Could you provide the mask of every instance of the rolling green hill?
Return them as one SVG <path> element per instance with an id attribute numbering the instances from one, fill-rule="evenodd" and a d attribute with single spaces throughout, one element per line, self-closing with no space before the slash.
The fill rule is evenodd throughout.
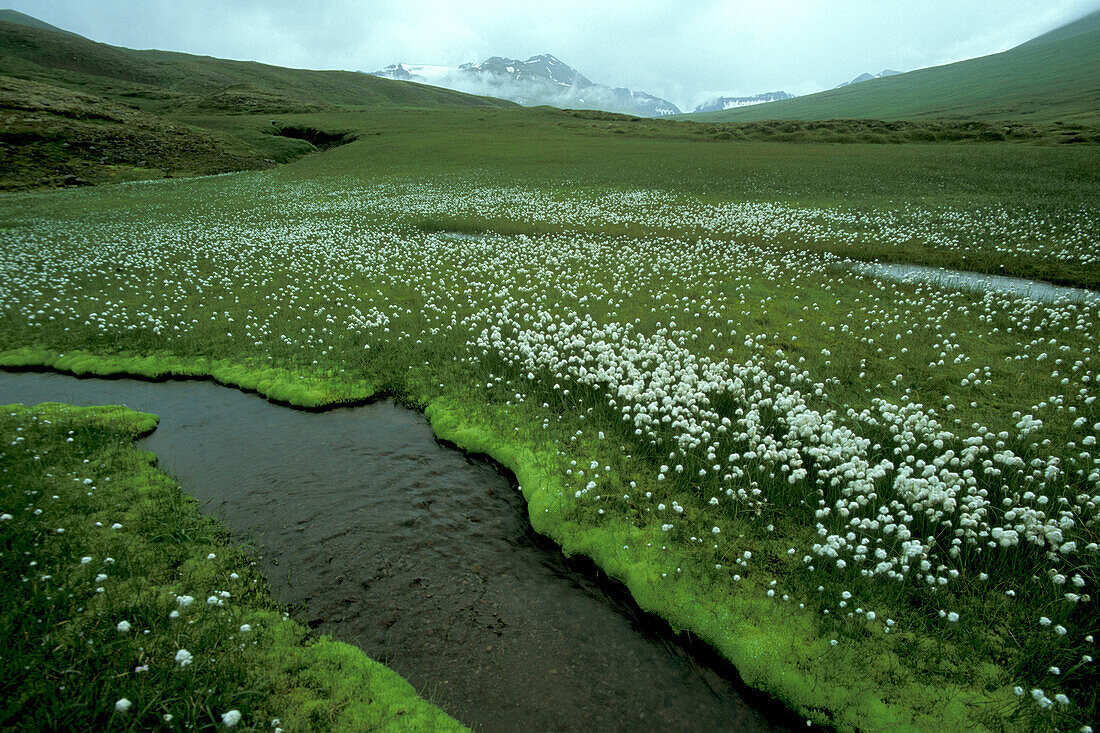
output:
<path id="1" fill-rule="evenodd" d="M 1100 121 L 1100 10 L 1002 53 L 873 80 L 794 99 L 724 111 L 691 115 L 690 119 L 717 121 L 856 119 L 968 119 L 1092 123 Z"/>
<path id="2" fill-rule="evenodd" d="M 1022 44 L 1018 48 L 1061 40 L 1085 33 L 1094 32 L 1100 30 L 1100 10 L 1078 20 L 1043 34 Z"/>
<path id="3" fill-rule="evenodd" d="M 313 71 L 154 50 L 138 51 L 95 42 L 8 9 L 0 12 L 0 174 L 0 190 L 59 185 L 75 185 L 180 175 L 197 175 L 271 166 L 319 149 L 321 140 L 347 142 L 355 138 L 344 131 L 280 127 L 266 122 L 271 115 L 377 109 L 456 109 L 519 108 L 511 102 L 346 71 Z M 266 129 L 245 139 L 207 127 L 204 116 L 264 114 Z"/>
<path id="4" fill-rule="evenodd" d="M 172 175 L 204 175 L 272 165 L 278 153 L 245 143 L 231 135 L 197 127 L 164 116 L 152 114 L 69 89 L 0 75 L 0 191 L 47 185 L 75 185 Z M 304 142 L 269 136 L 270 142 L 310 149 Z"/>
<path id="5" fill-rule="evenodd" d="M 238 112 L 230 103 L 241 100 L 241 94 L 224 95 L 227 89 L 249 90 L 242 112 L 279 112 L 334 108 L 375 107 L 512 107 L 513 103 L 413 83 L 383 79 L 356 72 L 291 69 L 253 62 L 244 62 L 156 50 L 139 51 L 103 44 L 47 26 L 27 16 L 7 11 L 0 16 L 0 74 L 63 87 L 117 101 L 155 113 L 171 112 L 181 109 L 209 108 L 211 100 L 229 104 L 218 108 L 217 112 Z"/>
<path id="6" fill-rule="evenodd" d="M 0 21 L 4 21 L 16 23 L 35 28 L 53 31 L 70 35 L 76 35 L 33 17 L 17 11 L 9 9 L 0 9 Z"/>

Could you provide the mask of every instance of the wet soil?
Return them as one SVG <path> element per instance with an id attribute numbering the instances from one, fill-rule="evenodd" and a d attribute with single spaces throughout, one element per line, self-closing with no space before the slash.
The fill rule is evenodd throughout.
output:
<path id="1" fill-rule="evenodd" d="M 275 597 L 311 627 L 357 646 L 402 674 L 424 696 L 476 731 L 747 731 L 792 729 L 794 721 L 784 710 L 752 695 L 721 660 L 686 647 L 659 619 L 639 611 L 622 588 L 583 563 L 569 561 L 529 527 L 524 500 L 510 477 L 437 441 L 423 416 L 387 401 L 317 413 L 293 410 L 209 382 L 82 379 L 55 374 L 0 372 L 0 403 L 58 401 L 73 404 L 122 404 L 161 416 L 160 427 L 140 445 L 157 454 L 161 466 L 244 541 L 252 542 Z"/>

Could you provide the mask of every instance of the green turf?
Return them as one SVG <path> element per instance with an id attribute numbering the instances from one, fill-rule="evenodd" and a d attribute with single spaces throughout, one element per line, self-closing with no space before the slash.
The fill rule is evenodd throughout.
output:
<path id="1" fill-rule="evenodd" d="M 4 152 L 4 162 L 0 169 L 0 189 L 20 189 L 71 183 L 86 185 L 139 179 L 216 174 L 247 168 L 261 168 L 275 165 L 275 161 L 314 150 L 314 146 L 301 140 L 283 139 L 283 151 L 275 145 L 260 151 L 231 136 L 191 126 L 73 90 L 0 75 L 0 147 Z"/>
<path id="2" fill-rule="evenodd" d="M 0 190 L 198 175 L 267 167 L 316 150 L 316 140 L 264 137 L 256 147 L 236 138 L 210 134 L 179 121 L 180 115 L 250 114 L 277 115 L 361 107 L 379 108 L 517 108 L 510 102 L 346 71 L 312 71 L 154 50 L 138 51 L 106 45 L 60 30 L 11 10 L 0 15 L 0 150 L 5 154 L 0 170 Z"/>

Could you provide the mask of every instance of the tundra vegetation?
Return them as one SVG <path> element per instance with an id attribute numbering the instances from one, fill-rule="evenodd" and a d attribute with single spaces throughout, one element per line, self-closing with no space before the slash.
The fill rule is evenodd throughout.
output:
<path id="1" fill-rule="evenodd" d="M 695 139 L 546 110 L 415 110 L 286 115 L 283 124 L 329 131 L 355 140 L 274 170 L 66 191 L 7 194 L 0 218 L 0 365 L 48 366 L 77 373 L 208 374 L 291 403 L 315 406 L 392 392 L 425 409 L 438 434 L 495 457 L 517 473 L 535 528 L 625 581 L 641 605 L 696 633 L 737 664 L 746 679 L 814 721 L 846 730 L 890 725 L 1080 730 L 1093 724 L 1100 704 L 1095 663 L 1100 407 L 1096 404 L 1098 305 L 876 280 L 849 270 L 851 258 L 939 264 L 1096 287 L 1100 153 L 1096 147 L 1002 142 L 834 145 Z M 269 120 L 240 115 L 202 118 L 207 129 L 263 143 Z M 30 501 L 8 500 L 2 511 L 22 519 Z"/>

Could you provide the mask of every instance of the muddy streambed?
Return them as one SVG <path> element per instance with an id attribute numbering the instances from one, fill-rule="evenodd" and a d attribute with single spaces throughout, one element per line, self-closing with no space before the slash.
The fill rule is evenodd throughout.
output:
<path id="1" fill-rule="evenodd" d="M 157 454 L 161 466 L 244 541 L 252 541 L 275 597 L 316 630 L 356 645 L 402 674 L 426 697 L 475 730 L 674 731 L 789 730 L 794 720 L 745 689 L 729 666 L 702 650 L 686 648 L 660 620 L 640 612 L 621 588 L 581 562 L 569 561 L 529 527 L 525 503 L 513 482 L 487 462 L 473 460 L 437 441 L 422 415 L 386 401 L 316 413 L 276 406 L 258 397 L 204 381 L 153 382 L 76 378 L 57 374 L 0 372 L 0 403 L 55 401 L 81 405 L 122 404 L 161 416 L 160 427 L 139 445 Z"/>

